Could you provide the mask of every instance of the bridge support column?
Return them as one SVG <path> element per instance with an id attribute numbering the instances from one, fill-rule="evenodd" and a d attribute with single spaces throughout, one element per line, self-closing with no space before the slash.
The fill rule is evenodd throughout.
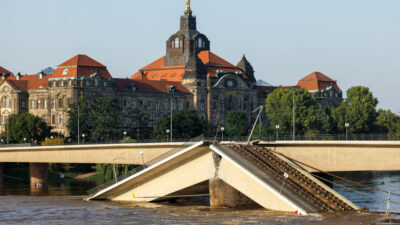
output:
<path id="1" fill-rule="evenodd" d="M 4 164 L 2 163 L 0 163 L 0 188 L 2 188 L 4 183 Z"/>
<path id="2" fill-rule="evenodd" d="M 31 190 L 46 188 L 47 188 L 48 165 L 47 163 L 46 163 L 30 163 L 29 166 L 30 178 L 30 182 Z"/>
<path id="3" fill-rule="evenodd" d="M 211 208 L 219 208 L 226 207 L 233 208 L 245 206 L 255 205 L 256 203 L 243 194 L 232 187 L 220 179 L 210 179 L 209 182 L 210 204 Z"/>

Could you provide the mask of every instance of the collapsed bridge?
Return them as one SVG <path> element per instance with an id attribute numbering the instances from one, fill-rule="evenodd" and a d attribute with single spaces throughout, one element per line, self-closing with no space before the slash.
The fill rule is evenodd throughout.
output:
<path id="1" fill-rule="evenodd" d="M 309 213 L 358 210 L 358 207 L 317 179 L 310 173 L 281 154 L 277 154 L 265 146 L 255 144 L 251 146 L 236 144 L 218 144 L 212 145 L 206 142 L 200 142 L 186 148 L 177 150 L 171 150 L 170 154 L 166 153 L 148 163 L 147 167 L 117 182 L 113 182 L 91 191 L 87 200 L 97 200 L 104 199 L 116 201 L 125 201 L 148 202 L 167 200 L 177 198 L 181 196 L 196 196 L 200 194 L 209 194 L 211 207 L 235 207 L 255 204 L 271 210 L 294 212 L 305 215 Z"/>

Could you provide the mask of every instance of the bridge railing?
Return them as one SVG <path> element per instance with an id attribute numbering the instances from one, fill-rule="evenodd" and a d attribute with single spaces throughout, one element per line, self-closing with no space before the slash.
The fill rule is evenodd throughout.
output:
<path id="1" fill-rule="evenodd" d="M 117 183 L 126 179 L 150 166 L 155 164 L 163 160 L 176 153 L 185 148 L 185 147 L 191 145 L 187 142 L 155 158 L 147 162 L 143 165 L 137 167 L 120 176 L 119 176 L 115 179 L 109 181 L 86 192 L 90 195 L 93 195 L 100 191 L 105 189 Z"/>
<path id="2" fill-rule="evenodd" d="M 271 135 L 259 136 L 255 135 L 251 140 L 260 140 L 269 142 L 280 141 L 294 141 L 292 140 L 299 141 L 400 141 L 400 134 L 348 134 L 346 137 L 346 134 L 315 134 L 313 135 L 296 135 L 294 139 L 292 135 Z M 248 136 L 240 137 L 234 137 L 224 136 L 222 141 L 231 141 L 242 142 L 247 141 Z"/>

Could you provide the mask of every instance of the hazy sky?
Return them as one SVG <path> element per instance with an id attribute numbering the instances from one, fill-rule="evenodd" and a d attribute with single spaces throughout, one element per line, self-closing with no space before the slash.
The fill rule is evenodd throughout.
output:
<path id="1" fill-rule="evenodd" d="M 400 74 L 400 0 L 220 0 L 192 0 L 192 9 L 197 18 L 199 31 L 207 35 L 211 42 L 212 51 L 235 65 L 245 53 L 256 71 L 256 77 L 275 85 L 293 85 L 304 76 L 314 71 L 320 71 L 336 80 L 344 92 L 351 86 L 361 85 L 368 86 L 379 100 L 379 107 L 390 109 L 396 113 L 400 112 L 399 94 Z M 129 77 L 140 68 L 165 54 L 165 41 L 179 29 L 179 18 L 184 12 L 185 0 L 4 0 L 0 0 L 0 65 L 14 72 L 35 73 L 49 66 L 55 67 L 77 54 L 86 54 L 106 65 L 114 77 Z"/>

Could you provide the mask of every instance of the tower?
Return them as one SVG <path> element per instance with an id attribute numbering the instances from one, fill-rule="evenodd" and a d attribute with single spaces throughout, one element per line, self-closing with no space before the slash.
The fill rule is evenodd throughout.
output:
<path id="1" fill-rule="evenodd" d="M 210 50 L 210 42 L 206 36 L 197 31 L 197 27 L 196 18 L 192 13 L 190 5 L 190 0 L 186 0 L 186 8 L 184 14 L 180 19 L 180 30 L 174 34 L 167 40 L 166 45 L 166 51 L 165 66 L 184 66 L 188 61 L 191 54 L 197 54 L 201 51 L 206 50 Z"/>
<path id="2" fill-rule="evenodd" d="M 256 82 L 256 80 L 254 74 L 254 70 L 252 66 L 245 56 L 244 54 L 241 60 L 237 65 L 238 68 L 242 70 L 244 74 L 248 77 L 250 82 Z"/>

